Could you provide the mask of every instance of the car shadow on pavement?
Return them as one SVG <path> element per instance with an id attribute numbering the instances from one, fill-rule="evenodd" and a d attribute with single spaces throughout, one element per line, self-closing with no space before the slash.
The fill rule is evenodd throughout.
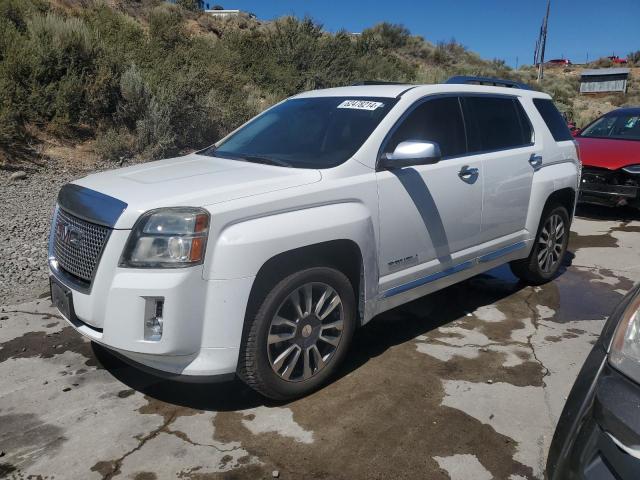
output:
<path id="1" fill-rule="evenodd" d="M 504 265 L 401 306 L 383 313 L 372 319 L 370 323 L 356 332 L 350 351 L 338 375 L 340 377 L 346 375 L 359 368 L 371 359 L 380 355 L 393 346 L 402 344 L 466 316 L 481 307 L 491 305 L 516 293 L 526 286 L 511 273 L 508 266 Z"/>
<path id="2" fill-rule="evenodd" d="M 261 405 L 269 405 L 273 403 L 248 387 L 238 379 L 231 381 L 216 383 L 188 383 L 165 379 L 143 371 L 126 363 L 96 343 L 92 343 L 92 348 L 99 365 L 125 385 L 152 398 L 168 403 L 200 410 L 213 411 L 233 411 L 254 408 Z"/>
<path id="3" fill-rule="evenodd" d="M 505 265 L 391 310 L 376 317 L 365 326 L 356 331 L 351 348 L 343 364 L 331 381 L 335 381 L 357 370 L 371 359 L 380 356 L 390 348 L 407 342 L 449 323 L 466 316 L 481 307 L 493 304 L 516 293 L 525 287 L 510 271 Z M 176 405 L 209 411 L 233 411 L 254 408 L 262 405 L 275 406 L 284 404 L 264 398 L 237 379 L 229 382 L 196 384 L 173 381 L 154 376 L 127 364 L 99 345 L 92 344 L 98 363 L 117 379 L 128 387 L 158 400 Z M 570 253 L 563 264 L 568 265 L 571 258 Z"/>
<path id="4" fill-rule="evenodd" d="M 640 209 L 633 208 L 628 206 L 622 207 L 611 207 L 592 204 L 578 204 L 575 214 L 578 217 L 589 219 L 627 222 L 632 221 L 640 221 Z"/>

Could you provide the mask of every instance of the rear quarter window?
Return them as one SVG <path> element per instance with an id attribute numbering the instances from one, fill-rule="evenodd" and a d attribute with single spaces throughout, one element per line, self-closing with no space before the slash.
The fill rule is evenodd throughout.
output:
<path id="1" fill-rule="evenodd" d="M 536 108 L 542 117 L 555 141 L 561 141 L 572 140 L 572 136 L 566 122 L 551 100 L 535 98 L 533 102 Z"/>
<path id="2" fill-rule="evenodd" d="M 467 132 L 469 152 L 482 152 L 521 147 L 532 143 L 532 132 L 530 123 L 522 107 L 516 99 L 510 97 L 466 96 L 462 98 Z"/>

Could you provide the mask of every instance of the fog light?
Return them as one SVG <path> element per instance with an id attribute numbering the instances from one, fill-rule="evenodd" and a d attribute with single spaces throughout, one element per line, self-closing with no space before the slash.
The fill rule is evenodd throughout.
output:
<path id="1" fill-rule="evenodd" d="M 146 298 L 144 326 L 144 339 L 150 341 L 158 341 L 162 338 L 163 330 L 163 310 L 164 298 L 154 297 L 156 298 Z"/>

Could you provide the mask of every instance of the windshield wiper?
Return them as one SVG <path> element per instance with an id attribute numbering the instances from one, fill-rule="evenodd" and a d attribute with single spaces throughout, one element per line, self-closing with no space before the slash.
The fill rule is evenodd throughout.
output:
<path id="1" fill-rule="evenodd" d="M 247 156 L 241 155 L 239 159 L 254 163 L 258 163 L 279 166 L 287 167 L 291 167 L 291 164 L 285 161 L 278 159 L 268 157 L 254 156 L 251 155 Z"/>
<path id="2" fill-rule="evenodd" d="M 232 154 L 228 154 L 224 152 L 219 153 L 214 145 L 195 153 L 202 155 L 224 158 L 233 160 L 264 164 L 287 167 L 293 166 L 288 162 L 278 159 L 253 155 Z"/>

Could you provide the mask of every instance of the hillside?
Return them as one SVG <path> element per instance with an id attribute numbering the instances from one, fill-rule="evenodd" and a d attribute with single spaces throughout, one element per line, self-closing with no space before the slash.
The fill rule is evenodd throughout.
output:
<path id="1" fill-rule="evenodd" d="M 158 0 L 0 0 L 0 163 L 11 169 L 19 165 L 48 165 L 55 161 L 75 165 L 100 160 L 120 163 L 158 158 L 205 146 L 276 101 L 303 90 L 345 85 L 364 79 L 425 83 L 441 82 L 453 73 L 513 78 L 532 83 L 536 73 L 530 67 L 514 71 L 499 60 L 486 61 L 453 40 L 435 45 L 397 25 L 378 24 L 355 36 L 346 32 L 328 33 L 316 22 L 285 17 L 272 22 L 264 22 L 246 15 L 222 20 Z M 591 99 L 577 98 L 577 70 L 549 71 L 540 88 L 551 93 L 561 108 L 581 123 L 626 101 L 639 102 L 637 74 L 631 96 Z"/>
<path id="2" fill-rule="evenodd" d="M 550 66 L 545 69 L 545 77 L 542 83 L 541 89 L 552 95 L 558 107 L 581 128 L 602 114 L 619 107 L 623 106 L 640 105 L 640 67 L 629 65 L 631 71 L 626 95 L 614 94 L 579 95 L 579 82 L 582 71 L 586 69 L 612 67 L 612 65 L 601 62 L 595 62 L 587 65 L 574 65 L 567 67 Z M 535 70 L 531 67 L 524 67 L 516 73 L 536 89 Z"/>

